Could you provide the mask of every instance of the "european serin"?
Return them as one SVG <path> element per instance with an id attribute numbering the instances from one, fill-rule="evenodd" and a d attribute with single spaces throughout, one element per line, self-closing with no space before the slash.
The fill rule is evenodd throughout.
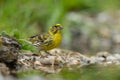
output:
<path id="1" fill-rule="evenodd" d="M 61 30 L 62 30 L 62 26 L 60 24 L 56 24 L 50 28 L 47 33 L 45 33 L 41 35 L 39 35 L 41 34 L 30 37 L 30 40 L 34 46 L 37 46 L 40 50 L 44 50 L 45 51 L 50 50 L 57 47 L 60 43 L 62 39 Z"/>

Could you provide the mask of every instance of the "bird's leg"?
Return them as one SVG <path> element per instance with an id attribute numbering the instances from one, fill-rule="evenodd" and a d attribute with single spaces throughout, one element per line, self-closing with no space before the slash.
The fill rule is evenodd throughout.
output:
<path id="1" fill-rule="evenodd" d="M 44 56 L 48 54 L 49 56 L 53 56 L 52 55 L 50 52 L 46 51 L 42 50 L 44 51 L 39 50 L 40 55 L 43 56 Z"/>
<path id="2" fill-rule="evenodd" d="M 53 55 L 49 52 L 47 51 L 46 51 L 44 52 L 48 54 L 51 56 Z"/>
<path id="3" fill-rule="evenodd" d="M 40 55 L 43 56 L 44 56 L 43 52 L 45 52 L 40 50 L 39 51 Z"/>

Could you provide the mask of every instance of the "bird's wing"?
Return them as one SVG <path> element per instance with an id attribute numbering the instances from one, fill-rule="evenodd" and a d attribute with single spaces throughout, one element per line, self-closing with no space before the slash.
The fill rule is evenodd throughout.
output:
<path id="1" fill-rule="evenodd" d="M 41 45 L 47 45 L 51 44 L 53 39 L 51 35 L 47 33 L 44 34 L 39 36 L 39 39 L 41 43 Z"/>
<path id="2" fill-rule="evenodd" d="M 30 39 L 29 39 L 33 44 L 35 46 L 47 45 L 51 44 L 52 40 L 53 40 L 52 36 L 48 33 L 43 33 L 45 34 L 39 35 L 41 34 L 30 37 Z"/>

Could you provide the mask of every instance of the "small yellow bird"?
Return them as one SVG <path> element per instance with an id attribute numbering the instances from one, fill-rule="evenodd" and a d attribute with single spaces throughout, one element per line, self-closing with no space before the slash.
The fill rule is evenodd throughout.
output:
<path id="1" fill-rule="evenodd" d="M 47 33 L 40 35 L 36 35 L 29 38 L 31 39 L 29 39 L 32 43 L 33 45 L 38 47 L 40 50 L 44 50 L 45 51 L 50 50 L 57 47 L 60 43 L 62 39 L 62 35 L 61 30 L 62 32 L 62 28 L 61 24 L 56 24 L 50 28 Z"/>

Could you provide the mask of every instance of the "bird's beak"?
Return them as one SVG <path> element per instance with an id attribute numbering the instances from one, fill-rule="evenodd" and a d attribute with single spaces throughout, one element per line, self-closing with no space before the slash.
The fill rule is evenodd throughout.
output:
<path id="1" fill-rule="evenodd" d="M 61 26 L 57 28 L 60 30 L 62 30 L 64 28 Z"/>
<path id="2" fill-rule="evenodd" d="M 58 30 L 62 30 L 64 28 L 60 25 L 62 24 L 57 24 L 54 26 L 56 26 Z"/>

